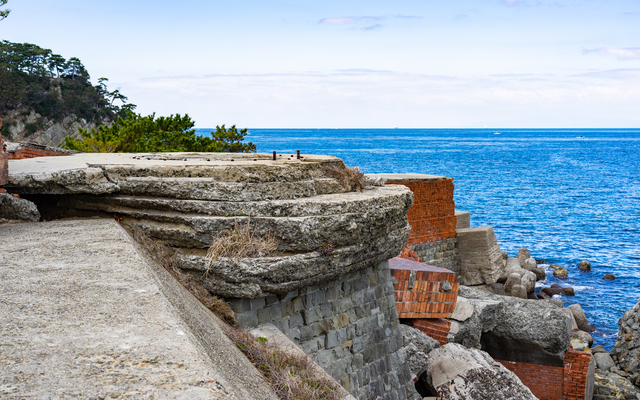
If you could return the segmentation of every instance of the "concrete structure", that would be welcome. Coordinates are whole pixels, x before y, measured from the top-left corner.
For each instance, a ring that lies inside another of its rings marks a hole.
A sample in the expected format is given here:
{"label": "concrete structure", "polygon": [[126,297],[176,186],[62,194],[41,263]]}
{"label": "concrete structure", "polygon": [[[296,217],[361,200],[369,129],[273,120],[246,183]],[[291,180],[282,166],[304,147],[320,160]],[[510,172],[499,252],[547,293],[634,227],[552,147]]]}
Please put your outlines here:
{"label": "concrete structure", "polygon": [[465,211],[455,210],[455,213],[457,221],[456,226],[456,230],[470,228],[470,213]]}
{"label": "concrete structure", "polygon": [[0,225],[0,319],[2,323],[0,362],[0,398],[114,398],[118,397],[200,399],[277,399],[260,374],[221,330],[220,321],[194,298],[165,271],[139,254],[133,241],[114,220],[93,219]]}
{"label": "concrete structure", "polygon": [[496,237],[492,227],[479,227],[477,228],[466,228],[457,230],[457,247],[460,257],[460,273],[461,283],[468,286],[477,285],[490,285],[497,282],[503,274],[504,270],[504,261],[498,245]]}

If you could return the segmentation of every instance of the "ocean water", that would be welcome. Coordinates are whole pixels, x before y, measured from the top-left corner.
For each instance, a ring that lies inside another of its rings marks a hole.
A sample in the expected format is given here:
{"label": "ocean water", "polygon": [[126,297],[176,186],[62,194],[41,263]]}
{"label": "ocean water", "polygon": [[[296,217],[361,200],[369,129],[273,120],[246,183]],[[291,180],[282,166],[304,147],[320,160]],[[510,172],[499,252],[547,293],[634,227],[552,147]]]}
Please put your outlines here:
{"label": "ocean water", "polygon": [[[640,129],[597,129],[593,130],[563,129],[554,130],[506,129],[497,134],[488,129],[250,129],[248,139],[257,145],[258,152],[294,153],[298,149],[304,154],[321,154],[337,156],[350,166],[359,166],[364,173],[424,173],[454,177],[456,209],[471,212],[471,226],[492,226],[497,236],[501,249],[514,256],[520,247],[527,247],[533,257],[566,267],[569,271],[568,279],[557,279],[548,271],[545,287],[555,283],[576,288],[576,297],[562,296],[565,305],[579,303],[597,331],[592,334],[595,342],[611,351],[618,329],[617,322],[624,312],[638,302],[640,290]],[[590,260],[592,271],[584,274],[576,268],[580,260]],[[615,281],[605,281],[601,278],[608,273],[616,275]]]}

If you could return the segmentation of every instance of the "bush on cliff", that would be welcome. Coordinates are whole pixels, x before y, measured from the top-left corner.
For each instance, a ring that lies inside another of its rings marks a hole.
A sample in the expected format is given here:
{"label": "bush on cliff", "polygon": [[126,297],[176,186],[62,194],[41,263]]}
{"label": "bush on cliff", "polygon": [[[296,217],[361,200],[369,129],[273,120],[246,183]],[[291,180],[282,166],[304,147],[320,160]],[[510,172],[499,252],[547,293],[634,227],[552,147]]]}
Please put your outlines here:
{"label": "bush on cliff", "polygon": [[66,137],[62,147],[69,149],[84,152],[100,152],[104,153],[119,152],[132,152],[136,153],[155,152],[255,152],[257,146],[252,143],[243,143],[244,138],[247,133],[247,129],[238,130],[235,125],[227,129],[224,125],[216,127],[216,131],[211,133],[211,137],[198,136],[193,128],[194,123],[188,115],[181,116],[180,114],[156,118],[155,113],[147,116],[136,114],[129,110],[125,110],[126,118],[118,117],[116,121],[110,125],[103,125],[90,131],[79,129],[84,140],[76,140],[71,137]]}

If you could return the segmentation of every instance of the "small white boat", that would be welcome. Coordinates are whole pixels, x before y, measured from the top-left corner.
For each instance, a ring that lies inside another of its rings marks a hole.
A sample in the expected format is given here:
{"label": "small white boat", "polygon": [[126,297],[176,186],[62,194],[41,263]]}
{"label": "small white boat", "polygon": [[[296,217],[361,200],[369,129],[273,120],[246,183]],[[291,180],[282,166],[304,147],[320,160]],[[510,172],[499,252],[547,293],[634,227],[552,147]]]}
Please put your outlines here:
{"label": "small white boat", "polygon": [[493,132],[494,135],[499,135],[502,133],[500,132]]}

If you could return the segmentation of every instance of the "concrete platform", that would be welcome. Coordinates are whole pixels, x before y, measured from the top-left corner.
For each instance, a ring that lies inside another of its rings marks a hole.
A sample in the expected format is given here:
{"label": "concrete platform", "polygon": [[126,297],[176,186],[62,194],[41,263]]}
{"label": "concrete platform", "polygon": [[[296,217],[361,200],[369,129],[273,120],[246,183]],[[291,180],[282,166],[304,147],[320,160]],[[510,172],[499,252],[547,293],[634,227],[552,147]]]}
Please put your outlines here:
{"label": "concrete platform", "polygon": [[156,399],[277,399],[262,377],[221,330],[216,318],[160,267],[149,262],[119,225],[114,220],[88,219],[0,225],[0,380],[0,399],[32,398],[43,399],[63,398],[94,399],[117,398]]}

